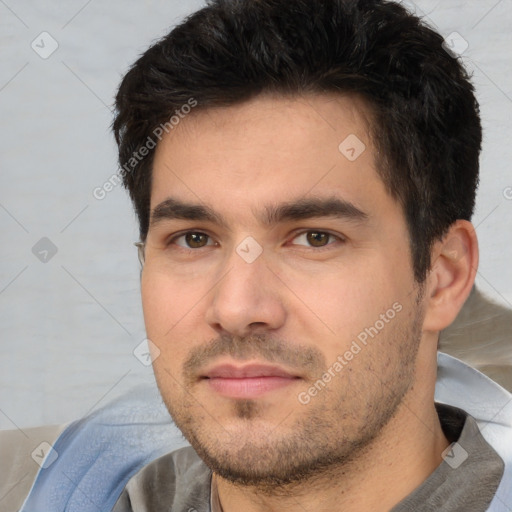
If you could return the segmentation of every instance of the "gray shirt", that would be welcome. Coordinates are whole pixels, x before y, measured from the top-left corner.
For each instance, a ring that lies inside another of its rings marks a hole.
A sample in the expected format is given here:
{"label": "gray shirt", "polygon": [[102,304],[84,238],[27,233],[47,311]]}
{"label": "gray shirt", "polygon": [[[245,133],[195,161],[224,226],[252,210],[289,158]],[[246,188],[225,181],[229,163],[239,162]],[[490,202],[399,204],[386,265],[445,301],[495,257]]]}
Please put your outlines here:
{"label": "gray shirt", "polygon": [[[484,512],[488,509],[503,475],[504,464],[501,458],[482,436],[475,420],[461,409],[436,403],[437,410],[444,433],[450,442],[456,443],[440,465],[421,485],[394,507],[390,512]],[[212,473],[191,447],[186,447],[160,457],[146,466],[130,479],[112,512],[222,512],[216,488],[212,483]]]}

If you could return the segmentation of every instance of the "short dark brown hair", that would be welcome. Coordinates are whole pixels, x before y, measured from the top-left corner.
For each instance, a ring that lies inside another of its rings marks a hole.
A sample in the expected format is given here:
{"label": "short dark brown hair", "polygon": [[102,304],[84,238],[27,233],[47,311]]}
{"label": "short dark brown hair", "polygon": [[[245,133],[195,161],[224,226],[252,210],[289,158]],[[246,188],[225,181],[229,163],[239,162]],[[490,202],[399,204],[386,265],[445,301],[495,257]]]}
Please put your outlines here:
{"label": "short dark brown hair", "polygon": [[112,127],[118,144],[124,185],[128,189],[139,220],[141,240],[145,240],[149,228],[151,183],[154,149],[143,159],[133,159],[156,131],[193,99],[197,109],[240,104],[262,93],[289,95],[332,92],[353,93],[363,96],[373,112],[372,141],[378,153],[378,171],[389,192],[402,206],[408,227],[415,277],[421,283],[429,270],[432,244],[458,219],[470,220],[473,212],[477,185],[482,134],[478,106],[468,75],[458,58],[445,49],[442,37],[399,4],[381,0],[210,0],[205,7],[191,15],[143,54],[134,64],[123,79],[116,97],[116,116]]}

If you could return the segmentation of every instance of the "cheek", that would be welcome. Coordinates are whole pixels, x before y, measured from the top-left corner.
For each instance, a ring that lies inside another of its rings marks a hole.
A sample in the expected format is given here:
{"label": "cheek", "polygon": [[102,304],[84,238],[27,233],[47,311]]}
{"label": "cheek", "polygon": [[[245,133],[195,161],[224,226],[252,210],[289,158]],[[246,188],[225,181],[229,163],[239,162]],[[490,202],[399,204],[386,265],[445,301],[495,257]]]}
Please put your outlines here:
{"label": "cheek", "polygon": [[186,322],[186,309],[187,305],[186,290],[177,291],[168,278],[153,271],[149,268],[144,270],[141,282],[141,291],[144,319],[147,337],[157,346],[160,352],[159,356],[154,362],[155,371],[163,365],[167,367],[180,359],[180,350],[184,343],[178,343],[177,335]]}
{"label": "cheek", "polygon": [[199,288],[190,282],[178,281],[171,278],[168,273],[158,272],[149,267],[143,271],[141,282],[141,295],[146,329],[156,336],[161,337],[172,328],[185,321],[189,314],[199,307],[198,300]]}
{"label": "cheek", "polygon": [[161,337],[161,332],[164,327],[170,323],[173,319],[166,318],[166,310],[172,311],[174,309],[166,307],[176,299],[173,298],[169,288],[166,283],[164,278],[158,280],[158,276],[148,268],[145,268],[142,275],[141,284],[141,292],[143,311],[147,334],[150,339]]}
{"label": "cheek", "polygon": [[204,321],[207,287],[201,279],[195,281],[174,279],[167,273],[158,272],[149,266],[144,269],[141,281],[141,291],[144,319],[147,337],[154,343],[160,352],[152,364],[158,380],[167,383],[171,386],[175,385],[175,380],[181,379],[182,365],[193,347],[201,344],[201,340],[206,339],[209,332]]}
{"label": "cheek", "polygon": [[352,323],[365,318],[366,313],[370,314],[386,300],[386,296],[391,292],[389,284],[383,278],[383,272],[378,270],[374,262],[369,261],[351,265],[347,263],[328,267],[320,272],[310,273],[298,271],[289,275],[287,281],[298,300],[311,309],[311,313],[316,313],[319,319],[324,319],[333,330],[337,330],[341,326],[347,326],[347,322]]}
{"label": "cheek", "polygon": [[363,339],[365,330],[374,326],[381,327],[381,315],[391,311],[384,320],[395,316],[396,303],[405,304],[410,290],[410,283],[401,282],[399,277],[395,277],[392,269],[375,261],[368,261],[363,265],[357,265],[340,267],[329,272],[306,277],[298,274],[290,276],[291,288],[299,300],[294,301],[298,308],[293,316],[300,325],[299,329],[309,340],[315,340],[328,359],[335,360],[338,355],[348,349],[352,341],[362,333]]}

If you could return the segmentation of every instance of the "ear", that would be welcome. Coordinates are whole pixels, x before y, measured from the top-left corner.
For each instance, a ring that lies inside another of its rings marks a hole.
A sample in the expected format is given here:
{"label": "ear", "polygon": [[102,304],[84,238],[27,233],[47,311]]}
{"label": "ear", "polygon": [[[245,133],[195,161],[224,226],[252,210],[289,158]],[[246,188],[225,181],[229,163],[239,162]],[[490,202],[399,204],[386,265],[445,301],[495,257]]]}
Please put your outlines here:
{"label": "ear", "polygon": [[425,301],[426,311],[422,330],[438,332],[445,328],[453,322],[470,293],[474,282],[478,266],[478,244],[475,229],[469,221],[463,220],[458,220],[450,228],[442,240],[435,243],[431,253],[431,269],[427,277]]}

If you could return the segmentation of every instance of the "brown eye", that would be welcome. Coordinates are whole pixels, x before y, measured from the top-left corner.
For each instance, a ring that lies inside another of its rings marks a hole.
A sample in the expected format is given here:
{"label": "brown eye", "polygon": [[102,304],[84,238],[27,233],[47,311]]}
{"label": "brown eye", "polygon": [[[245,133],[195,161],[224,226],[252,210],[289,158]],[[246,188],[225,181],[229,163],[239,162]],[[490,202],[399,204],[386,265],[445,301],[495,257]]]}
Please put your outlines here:
{"label": "brown eye", "polygon": [[303,246],[311,248],[315,248],[320,249],[327,248],[335,242],[339,242],[343,243],[345,240],[342,236],[338,236],[325,231],[309,230],[297,234],[293,240],[295,246],[296,245]]}
{"label": "brown eye", "polygon": [[203,233],[195,232],[190,232],[184,235],[187,246],[191,248],[200,248],[206,246],[208,242],[208,235]]}
{"label": "brown eye", "polygon": [[314,247],[322,247],[327,244],[331,236],[329,233],[321,232],[311,231],[307,233],[307,240],[310,245]]}

